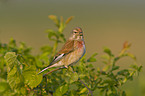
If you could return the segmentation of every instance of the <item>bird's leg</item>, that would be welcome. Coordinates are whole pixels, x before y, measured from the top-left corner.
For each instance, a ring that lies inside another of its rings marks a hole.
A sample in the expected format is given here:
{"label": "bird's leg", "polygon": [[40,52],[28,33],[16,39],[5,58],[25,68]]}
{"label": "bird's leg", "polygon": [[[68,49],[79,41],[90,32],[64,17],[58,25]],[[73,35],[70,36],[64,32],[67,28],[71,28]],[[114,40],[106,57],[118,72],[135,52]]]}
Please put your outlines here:
{"label": "bird's leg", "polygon": [[68,66],[64,66],[64,67],[68,69]]}

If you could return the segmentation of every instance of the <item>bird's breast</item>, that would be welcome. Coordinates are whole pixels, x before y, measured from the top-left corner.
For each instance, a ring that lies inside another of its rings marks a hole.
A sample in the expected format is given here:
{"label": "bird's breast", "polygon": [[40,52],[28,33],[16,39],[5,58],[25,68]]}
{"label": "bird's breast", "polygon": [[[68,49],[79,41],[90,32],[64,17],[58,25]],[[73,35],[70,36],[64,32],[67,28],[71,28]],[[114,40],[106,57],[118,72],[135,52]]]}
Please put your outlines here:
{"label": "bird's breast", "polygon": [[78,61],[82,58],[85,53],[85,46],[84,42],[78,41],[75,46],[76,47],[74,51],[69,54],[65,57],[65,64],[69,64],[67,65],[72,64]]}
{"label": "bird's breast", "polygon": [[83,47],[84,43],[83,41],[77,41],[78,45],[77,43],[78,48],[79,48]]}
{"label": "bird's breast", "polygon": [[77,44],[78,48],[78,52],[80,52],[83,56],[85,52],[85,49],[86,51],[85,45],[83,41],[78,41],[78,46]]}

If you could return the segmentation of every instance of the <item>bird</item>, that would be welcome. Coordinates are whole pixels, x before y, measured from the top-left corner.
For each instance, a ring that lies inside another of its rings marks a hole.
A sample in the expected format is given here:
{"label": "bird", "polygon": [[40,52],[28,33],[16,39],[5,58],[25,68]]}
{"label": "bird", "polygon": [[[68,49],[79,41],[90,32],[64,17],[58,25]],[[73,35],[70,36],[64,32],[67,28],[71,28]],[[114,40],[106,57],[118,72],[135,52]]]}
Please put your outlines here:
{"label": "bird", "polygon": [[58,51],[54,57],[51,63],[44,69],[37,74],[39,74],[48,69],[54,67],[60,67],[64,66],[65,68],[69,68],[67,67],[78,62],[84,55],[86,51],[84,39],[83,32],[81,28],[79,27],[77,27],[73,29],[71,33],[71,35],[64,45],[63,46],[60,51]]}

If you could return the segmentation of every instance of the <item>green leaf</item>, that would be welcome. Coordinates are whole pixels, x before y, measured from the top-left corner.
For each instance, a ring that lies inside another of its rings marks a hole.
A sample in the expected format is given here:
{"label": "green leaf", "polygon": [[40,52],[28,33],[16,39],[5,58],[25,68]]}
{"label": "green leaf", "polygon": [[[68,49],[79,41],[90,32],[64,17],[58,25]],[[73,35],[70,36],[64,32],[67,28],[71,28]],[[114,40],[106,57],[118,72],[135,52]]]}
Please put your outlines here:
{"label": "green leaf", "polygon": [[69,85],[69,90],[72,91],[70,90],[75,90],[75,91],[79,89],[76,83],[73,83]]}
{"label": "green leaf", "polygon": [[138,69],[139,72],[142,70],[143,66],[140,66]]}
{"label": "green leaf", "polygon": [[85,86],[79,93],[81,94],[86,92],[88,90]]}
{"label": "green leaf", "polygon": [[59,36],[62,40],[62,42],[65,42],[66,40],[63,34],[61,34],[63,33],[59,34]]}
{"label": "green leaf", "polygon": [[67,92],[69,87],[68,84],[64,84],[66,85],[62,85],[61,88],[61,93],[64,94]]}
{"label": "green leaf", "polygon": [[126,94],[124,90],[122,93],[122,96],[126,96]]}
{"label": "green leaf", "polygon": [[45,52],[50,53],[51,53],[52,49],[52,47],[48,45],[49,46],[45,46],[41,47],[42,54],[43,53],[47,53]]}
{"label": "green leaf", "polygon": [[111,66],[110,65],[106,65],[105,67],[104,65],[103,71],[108,71],[109,70]]}
{"label": "green leaf", "polygon": [[5,81],[4,82],[0,82],[0,93],[5,92],[3,91],[8,91],[9,88],[10,90],[10,88],[9,84]]}
{"label": "green leaf", "polygon": [[104,48],[104,52],[108,54],[110,56],[114,56],[109,48]]}
{"label": "green leaf", "polygon": [[17,69],[18,68],[14,67],[10,69],[12,70],[9,72],[8,71],[8,76],[12,76],[16,74],[17,73]]}
{"label": "green leaf", "polygon": [[58,16],[53,15],[49,15],[48,18],[52,20],[57,26],[58,28],[59,26],[59,21],[57,17]]}
{"label": "green leaf", "polygon": [[61,34],[62,33],[65,27],[65,25],[62,15],[60,18],[60,25],[58,30]]}
{"label": "green leaf", "polygon": [[113,66],[112,71],[119,69],[119,66]]}
{"label": "green leaf", "polygon": [[119,95],[115,93],[111,93],[107,96],[119,96]]}
{"label": "green leaf", "polygon": [[67,24],[75,17],[73,16],[69,17],[66,21],[65,24]]}
{"label": "green leaf", "polygon": [[79,78],[77,73],[75,71],[71,76],[70,83],[72,83],[78,80],[78,78]]}
{"label": "green leaf", "polygon": [[128,69],[124,69],[117,72],[118,75],[128,76],[129,74],[129,70]]}
{"label": "green leaf", "polygon": [[5,59],[7,63],[7,67],[8,73],[7,72],[8,76],[7,74],[7,80],[9,84],[12,89],[20,89],[20,87],[24,84],[23,81],[24,80],[22,74],[20,70],[21,70],[20,67],[19,61],[17,59],[17,54],[16,56],[15,52],[7,52],[5,56]]}
{"label": "green leaf", "polygon": [[132,67],[130,68],[136,69],[134,70],[138,70],[138,66],[135,64],[130,66]]}
{"label": "green leaf", "polygon": [[134,54],[128,53],[127,52],[127,56],[131,57],[132,59],[136,60],[136,56],[132,55]]}
{"label": "green leaf", "polygon": [[8,73],[7,80],[12,89],[20,89],[21,86],[23,86],[23,81],[24,83],[23,79],[24,80],[21,74],[21,72],[20,74],[16,67],[15,65],[12,70]]}
{"label": "green leaf", "polygon": [[9,47],[14,48],[16,48],[16,41],[12,38],[10,38]]}
{"label": "green leaf", "polygon": [[29,66],[31,67],[26,67],[23,72],[23,75],[25,80],[25,84],[28,84],[32,89],[37,86],[39,85],[42,80],[42,75],[37,75],[36,71],[36,67],[34,66]]}
{"label": "green leaf", "polygon": [[54,96],[62,96],[63,95],[61,91],[61,87],[58,87],[53,95]]}
{"label": "green leaf", "polygon": [[96,60],[95,56],[99,54],[98,53],[94,53],[87,61],[88,62],[96,62]]}
{"label": "green leaf", "polygon": [[109,85],[113,85],[114,83],[114,81],[110,79],[106,79],[106,81],[105,79],[103,83],[107,83]]}
{"label": "green leaf", "polygon": [[20,92],[24,95],[26,95],[27,91],[26,92],[26,88],[22,87],[20,90]]}
{"label": "green leaf", "polygon": [[16,62],[17,56],[15,52],[7,52],[4,57],[7,63],[7,70],[8,72],[12,70],[10,69],[14,68],[12,67],[17,64],[17,60]]}
{"label": "green leaf", "polygon": [[50,29],[48,29],[47,32],[48,32],[48,36],[49,40],[51,40],[56,41],[58,37],[55,31]]}

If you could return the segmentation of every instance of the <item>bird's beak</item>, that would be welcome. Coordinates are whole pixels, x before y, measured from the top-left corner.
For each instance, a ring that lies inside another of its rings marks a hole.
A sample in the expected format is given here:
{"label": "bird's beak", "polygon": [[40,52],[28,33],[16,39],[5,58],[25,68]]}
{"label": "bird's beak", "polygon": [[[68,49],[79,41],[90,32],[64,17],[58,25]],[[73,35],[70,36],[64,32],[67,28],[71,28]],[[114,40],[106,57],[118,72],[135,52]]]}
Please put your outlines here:
{"label": "bird's beak", "polygon": [[83,33],[82,32],[78,33],[81,35],[79,36],[83,36]]}

